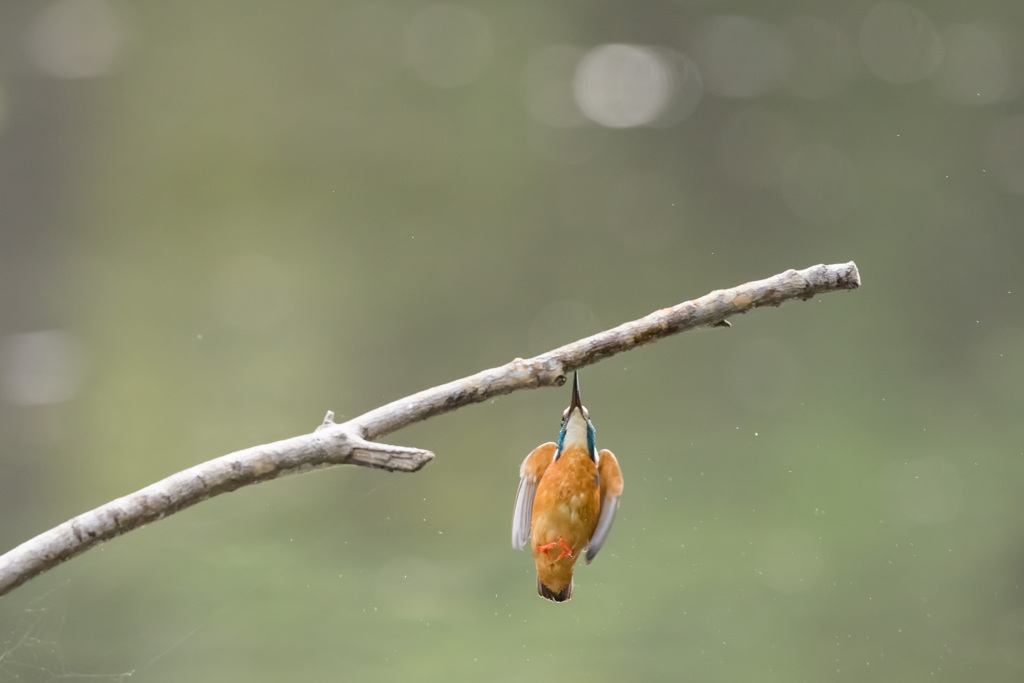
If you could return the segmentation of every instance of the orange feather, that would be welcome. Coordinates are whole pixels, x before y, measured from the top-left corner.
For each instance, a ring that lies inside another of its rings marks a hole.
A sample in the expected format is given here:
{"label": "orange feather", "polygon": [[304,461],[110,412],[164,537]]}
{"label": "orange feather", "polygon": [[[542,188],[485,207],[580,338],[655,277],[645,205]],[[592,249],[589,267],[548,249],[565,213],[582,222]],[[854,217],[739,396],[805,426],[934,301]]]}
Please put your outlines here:
{"label": "orange feather", "polygon": [[513,548],[522,549],[529,541],[538,574],[538,594],[547,599],[561,603],[572,597],[574,566],[585,549],[588,563],[592,561],[603,545],[611,528],[623,488],[623,477],[615,456],[608,450],[596,452],[594,448],[594,429],[587,410],[580,404],[578,374],[574,380],[572,401],[564,414],[558,443],[545,443],[533,450],[522,463],[513,516],[512,541]]}
{"label": "orange feather", "polygon": [[[560,458],[548,467],[538,485],[534,502],[532,520],[531,549],[535,560],[541,594],[550,593],[554,599],[571,597],[573,567],[590,540],[597,523],[600,509],[600,492],[597,467],[583,448],[572,448],[565,451]],[[566,555],[559,547],[557,553],[541,548],[557,541],[563,539],[572,552]]]}

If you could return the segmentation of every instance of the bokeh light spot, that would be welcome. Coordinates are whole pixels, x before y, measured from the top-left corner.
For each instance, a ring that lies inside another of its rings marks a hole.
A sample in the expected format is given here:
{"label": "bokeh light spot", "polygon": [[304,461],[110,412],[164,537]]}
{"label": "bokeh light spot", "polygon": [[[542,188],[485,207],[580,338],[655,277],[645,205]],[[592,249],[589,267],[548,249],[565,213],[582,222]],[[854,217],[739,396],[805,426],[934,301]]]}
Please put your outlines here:
{"label": "bokeh light spot", "polygon": [[659,116],[669,100],[671,83],[669,68],[655,51],[634,45],[612,44],[599,46],[588,52],[580,62],[576,74],[574,90],[578,104],[586,116],[601,125],[613,128],[633,127],[652,123]]}
{"label": "bokeh light spot", "polygon": [[931,21],[924,12],[902,2],[881,2],[870,11],[862,23],[859,42],[862,57],[869,70],[880,79],[897,84],[904,84],[919,81],[929,77],[939,64],[942,54],[940,39]]}
{"label": "bokeh light spot", "polygon": [[19,405],[42,405],[66,401],[74,397],[79,390],[83,364],[80,346],[74,338],[62,331],[49,330],[27,333],[10,334],[4,341],[0,358],[0,394],[8,402]]}
{"label": "bokeh light spot", "polygon": [[700,30],[695,40],[694,59],[699,67],[708,89],[717,95],[735,98],[754,98],[771,90],[788,74],[791,58],[790,51],[783,36],[774,28],[762,22],[742,16],[720,16],[709,20]]}
{"label": "bokeh light spot", "polygon": [[423,81],[436,87],[453,88],[464,86],[478,80],[493,60],[496,48],[494,35],[490,23],[482,13],[471,8],[445,4],[436,4],[418,13],[411,21],[407,30],[407,46],[412,68]]}
{"label": "bokeh light spot", "polygon": [[89,78],[108,74],[114,67],[125,43],[125,27],[114,8],[105,0],[58,0],[40,11],[29,30],[27,48],[29,56],[37,68],[49,75],[62,78]]}
{"label": "bokeh light spot", "polygon": [[827,145],[810,145],[800,150],[794,158],[782,190],[785,202],[796,216],[811,224],[831,223],[849,217],[861,200],[861,186],[859,177],[852,163],[845,154]]}
{"label": "bokeh light spot", "polygon": [[678,125],[687,119],[696,109],[702,99],[704,87],[703,79],[695,62],[685,55],[665,48],[651,48],[660,57],[670,79],[668,98],[657,119],[651,122],[651,126],[664,127]]}

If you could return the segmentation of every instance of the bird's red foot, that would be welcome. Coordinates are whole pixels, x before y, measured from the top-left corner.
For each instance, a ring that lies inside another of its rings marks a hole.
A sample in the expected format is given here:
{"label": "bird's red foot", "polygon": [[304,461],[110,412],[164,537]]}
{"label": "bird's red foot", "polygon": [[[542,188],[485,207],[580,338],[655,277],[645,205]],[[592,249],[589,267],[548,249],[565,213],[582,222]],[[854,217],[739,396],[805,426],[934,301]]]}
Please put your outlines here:
{"label": "bird's red foot", "polygon": [[564,538],[560,537],[556,541],[538,546],[538,550],[547,553],[551,550],[557,547],[561,548],[561,552],[555,561],[559,561],[565,557],[572,557],[573,555],[572,549],[568,544]]}

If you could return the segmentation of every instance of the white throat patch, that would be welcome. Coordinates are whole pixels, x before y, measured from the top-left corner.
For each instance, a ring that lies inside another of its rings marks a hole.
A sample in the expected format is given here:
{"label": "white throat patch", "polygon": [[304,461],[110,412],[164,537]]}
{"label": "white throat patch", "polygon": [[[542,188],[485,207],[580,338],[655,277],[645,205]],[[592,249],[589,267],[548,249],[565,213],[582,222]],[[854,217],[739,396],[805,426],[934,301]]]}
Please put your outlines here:
{"label": "white throat patch", "polygon": [[574,410],[569,417],[566,427],[566,431],[563,443],[563,451],[567,449],[571,446],[576,446],[588,451],[587,422],[583,417],[579,410]]}

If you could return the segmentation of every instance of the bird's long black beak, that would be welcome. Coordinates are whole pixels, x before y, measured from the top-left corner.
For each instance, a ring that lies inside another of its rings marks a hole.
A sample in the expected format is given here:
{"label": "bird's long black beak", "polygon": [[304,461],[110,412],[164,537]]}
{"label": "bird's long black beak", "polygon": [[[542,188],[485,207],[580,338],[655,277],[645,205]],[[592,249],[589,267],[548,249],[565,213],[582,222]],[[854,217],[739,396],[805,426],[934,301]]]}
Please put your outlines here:
{"label": "bird's long black beak", "polygon": [[582,404],[580,396],[580,389],[578,372],[574,372],[574,378],[572,398],[568,410],[568,414],[572,414],[573,410],[578,408],[582,411]]}

